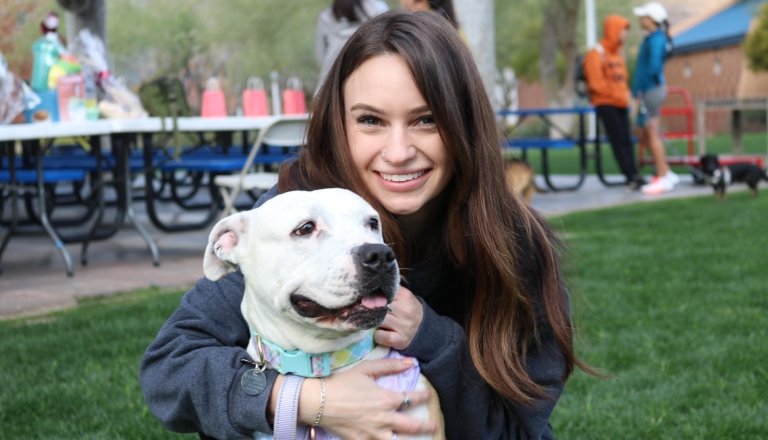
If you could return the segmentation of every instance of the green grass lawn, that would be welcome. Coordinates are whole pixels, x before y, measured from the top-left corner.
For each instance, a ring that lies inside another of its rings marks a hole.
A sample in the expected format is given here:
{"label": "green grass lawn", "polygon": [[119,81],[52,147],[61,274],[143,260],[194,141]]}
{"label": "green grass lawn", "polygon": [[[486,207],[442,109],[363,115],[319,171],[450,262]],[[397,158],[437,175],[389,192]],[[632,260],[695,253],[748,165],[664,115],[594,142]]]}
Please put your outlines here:
{"label": "green grass lawn", "polygon": [[146,407],[138,383],[138,366],[141,355],[165,320],[178,304],[181,292],[169,294],[153,289],[82,302],[77,309],[25,320],[0,322],[0,437],[4,439],[131,439],[174,438],[156,420]]}
{"label": "green grass lawn", "polygon": [[[551,420],[560,439],[768,439],[768,233],[768,190],[755,200],[745,192],[733,192],[722,203],[709,196],[691,199],[654,202],[556,217],[552,221],[568,243],[567,263],[572,287],[574,312],[579,328],[578,351],[584,360],[607,373],[604,379],[577,373],[570,382]],[[181,293],[146,290],[82,303],[77,309],[30,319],[0,322],[0,437],[4,439],[133,439],[172,438],[145,408],[136,373],[141,355],[165,319],[177,305]]]}
{"label": "green grass lawn", "polygon": [[576,318],[581,331],[579,346],[582,358],[608,372],[608,379],[597,379],[576,373],[553,417],[553,423],[563,439],[768,439],[768,233],[768,197],[754,199],[745,192],[731,194],[721,203],[710,196],[683,200],[672,200],[569,215],[554,220],[569,243]]}

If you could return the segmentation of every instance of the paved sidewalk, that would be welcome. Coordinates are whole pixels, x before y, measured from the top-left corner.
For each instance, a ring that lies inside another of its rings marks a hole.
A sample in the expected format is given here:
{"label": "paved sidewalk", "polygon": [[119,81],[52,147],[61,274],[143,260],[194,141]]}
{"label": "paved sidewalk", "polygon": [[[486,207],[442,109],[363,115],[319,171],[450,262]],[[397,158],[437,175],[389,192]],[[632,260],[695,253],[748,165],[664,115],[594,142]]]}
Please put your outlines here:
{"label": "paved sidewalk", "polygon": [[[191,286],[202,274],[202,260],[209,230],[178,233],[164,233],[148,226],[151,235],[157,242],[160,252],[161,266],[153,266],[148,248],[134,228],[126,227],[109,240],[91,243],[88,253],[89,265],[80,266],[80,245],[66,245],[74,262],[74,277],[66,277],[63,260],[46,235],[12,237],[2,259],[0,281],[0,319],[41,314],[50,311],[74,306],[79,298],[111,294],[151,286],[182,289]],[[646,196],[638,192],[629,191],[626,187],[605,187],[593,176],[589,177],[582,188],[577,191],[534,194],[532,205],[547,216],[625,204],[699,195],[712,194],[711,188],[693,184],[690,176],[680,175],[683,180],[673,192],[658,196]],[[568,176],[556,178],[566,182],[573,179]],[[5,230],[0,228],[0,234],[5,234]],[[145,219],[141,224],[150,225]]]}

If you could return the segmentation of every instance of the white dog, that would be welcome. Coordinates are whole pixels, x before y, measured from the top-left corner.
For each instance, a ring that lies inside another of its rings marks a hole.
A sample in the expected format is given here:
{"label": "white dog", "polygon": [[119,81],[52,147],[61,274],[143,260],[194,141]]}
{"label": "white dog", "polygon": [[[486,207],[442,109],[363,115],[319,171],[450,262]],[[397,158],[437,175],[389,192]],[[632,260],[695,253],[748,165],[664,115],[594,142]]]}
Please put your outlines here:
{"label": "white dog", "polygon": [[[211,231],[204,259],[204,275],[213,281],[239,268],[245,277],[245,290],[241,309],[253,336],[247,350],[254,360],[265,359],[271,368],[307,377],[325,376],[349,367],[362,360],[384,358],[391,354],[388,347],[374,346],[372,332],[384,319],[399,284],[399,270],[393,252],[383,241],[379,215],[365,200],[350,191],[341,189],[326,189],[314,191],[295,191],[278,195],[256,209],[235,214],[219,221]],[[435,391],[422,375],[415,377],[412,389],[430,388],[430,402],[426,405],[413,406],[407,409],[408,413],[423,420],[429,419],[438,423],[438,434],[431,438],[444,438],[443,422]]]}

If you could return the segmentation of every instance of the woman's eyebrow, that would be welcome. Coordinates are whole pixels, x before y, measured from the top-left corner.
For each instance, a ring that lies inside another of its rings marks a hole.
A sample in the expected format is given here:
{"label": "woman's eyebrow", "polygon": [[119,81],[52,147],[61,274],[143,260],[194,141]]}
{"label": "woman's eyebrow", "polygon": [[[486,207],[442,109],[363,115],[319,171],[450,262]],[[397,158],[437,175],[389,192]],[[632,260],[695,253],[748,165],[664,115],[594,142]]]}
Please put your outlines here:
{"label": "woman's eyebrow", "polygon": [[427,105],[425,103],[425,105],[418,107],[415,108],[410,111],[410,113],[414,114],[427,112],[431,112],[431,108]]}
{"label": "woman's eyebrow", "polygon": [[351,106],[349,110],[352,111],[361,110],[379,113],[382,113],[379,109],[373,106],[363,103],[359,103]]}
{"label": "woman's eyebrow", "polygon": [[[351,106],[349,111],[353,111],[360,110],[373,112],[378,113],[384,113],[383,111],[374,106],[367,104],[363,103],[359,103]],[[414,108],[409,110],[408,114],[415,114],[427,112],[431,111],[429,106],[425,104],[425,105]]]}

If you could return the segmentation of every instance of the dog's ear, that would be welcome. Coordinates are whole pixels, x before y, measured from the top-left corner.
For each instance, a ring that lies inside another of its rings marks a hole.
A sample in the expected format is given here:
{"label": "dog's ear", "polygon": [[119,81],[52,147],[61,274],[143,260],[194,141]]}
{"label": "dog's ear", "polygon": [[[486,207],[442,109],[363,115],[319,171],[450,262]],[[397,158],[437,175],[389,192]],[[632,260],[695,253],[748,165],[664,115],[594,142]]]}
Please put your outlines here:
{"label": "dog's ear", "polygon": [[204,257],[203,270],[205,277],[213,281],[216,281],[228,273],[236,270],[239,264],[238,254],[237,250],[239,246],[244,245],[248,226],[248,222],[246,218],[246,212],[242,212],[223,218],[215,225],[210,233]]}

